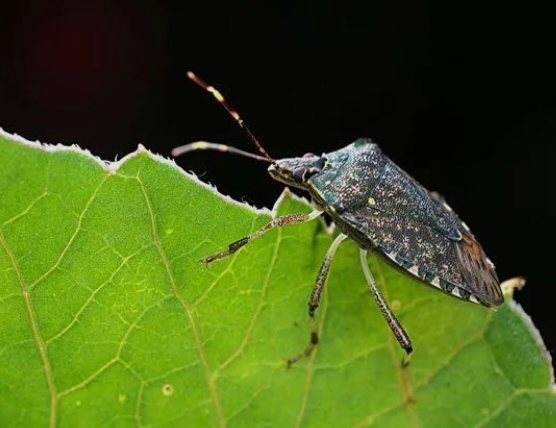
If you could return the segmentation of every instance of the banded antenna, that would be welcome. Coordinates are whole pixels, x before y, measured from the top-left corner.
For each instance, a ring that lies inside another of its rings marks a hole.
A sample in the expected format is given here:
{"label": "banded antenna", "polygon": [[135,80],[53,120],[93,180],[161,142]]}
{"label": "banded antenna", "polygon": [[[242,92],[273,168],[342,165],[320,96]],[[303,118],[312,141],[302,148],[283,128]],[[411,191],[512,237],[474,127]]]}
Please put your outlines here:
{"label": "banded antenna", "polygon": [[228,113],[238,124],[245,132],[250,140],[256,147],[262,156],[250,153],[227,145],[221,144],[210,143],[202,141],[192,143],[174,148],[172,151],[172,156],[178,156],[191,151],[200,150],[212,150],[245,156],[256,160],[268,162],[279,168],[275,160],[271,157],[243,120],[238,113],[217,89],[200,78],[190,71],[187,74],[188,78],[205,90],[213,95],[216,100],[221,104]]}

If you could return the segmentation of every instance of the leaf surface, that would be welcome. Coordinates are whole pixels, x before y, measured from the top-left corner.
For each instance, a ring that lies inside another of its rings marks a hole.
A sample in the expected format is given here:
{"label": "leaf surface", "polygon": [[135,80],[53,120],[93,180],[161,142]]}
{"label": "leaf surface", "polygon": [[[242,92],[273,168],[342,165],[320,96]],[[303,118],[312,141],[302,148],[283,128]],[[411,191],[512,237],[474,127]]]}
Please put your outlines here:
{"label": "leaf surface", "polygon": [[415,280],[375,256],[369,260],[380,287],[413,340],[415,351],[409,370],[399,368],[402,354],[371,297],[362,273],[355,243],[347,241],[338,250],[317,316],[322,341],[311,357],[286,370],[283,359],[301,351],[308,343],[307,303],[320,263],[332,238],[317,221],[272,231],[227,259],[205,268],[197,260],[264,225],[277,213],[310,211],[308,204],[285,193],[273,211],[258,211],[223,197],[171,163],[140,149],[116,164],[105,164],[78,149],[30,143],[2,132],[0,136],[0,397],[0,427],[368,427],[556,427],[556,402],[550,358],[531,322],[516,303],[508,301],[496,312],[452,298]]}

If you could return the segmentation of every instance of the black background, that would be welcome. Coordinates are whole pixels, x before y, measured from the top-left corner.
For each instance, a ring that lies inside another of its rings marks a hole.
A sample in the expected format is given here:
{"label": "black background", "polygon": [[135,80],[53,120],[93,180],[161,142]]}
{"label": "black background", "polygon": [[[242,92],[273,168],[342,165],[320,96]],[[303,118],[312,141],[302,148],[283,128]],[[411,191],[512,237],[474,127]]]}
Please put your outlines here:
{"label": "black background", "polygon": [[[555,75],[549,66],[554,49],[541,46],[546,37],[533,35],[540,26],[538,17],[528,17],[518,6],[463,2],[365,2],[365,7],[350,2],[315,2],[239,3],[182,2],[177,6],[164,2],[98,0],[94,2],[22,2],[2,7],[0,31],[0,127],[30,139],[53,143],[77,143],[105,159],[121,157],[142,143],[153,151],[167,156],[173,146],[200,139],[231,143],[248,150],[253,149],[242,133],[211,97],[185,79],[186,70],[192,69],[226,93],[274,158],[338,150],[360,136],[372,137],[393,160],[430,189],[439,191],[471,227],[496,265],[501,279],[524,274],[530,283],[516,296],[539,327],[550,351],[556,351],[556,337],[553,318],[555,280],[550,276],[555,215],[548,208],[550,172],[553,157],[555,101],[550,85]],[[265,173],[265,164],[209,152],[192,154],[178,162],[216,185],[224,193],[259,206],[271,206],[282,188]]]}

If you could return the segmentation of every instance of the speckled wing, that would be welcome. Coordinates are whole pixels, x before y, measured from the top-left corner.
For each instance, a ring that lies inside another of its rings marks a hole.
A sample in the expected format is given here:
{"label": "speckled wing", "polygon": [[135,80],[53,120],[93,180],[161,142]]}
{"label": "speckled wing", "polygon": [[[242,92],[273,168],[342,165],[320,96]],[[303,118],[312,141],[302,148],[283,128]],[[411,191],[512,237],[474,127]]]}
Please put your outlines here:
{"label": "speckled wing", "polygon": [[457,224],[462,234],[462,239],[451,244],[457,256],[463,280],[473,291],[477,296],[480,302],[488,306],[497,306],[503,303],[504,299],[500,285],[499,279],[495,271],[494,265],[486,255],[484,251],[468,227],[448,205],[442,196],[435,192],[431,192],[430,195],[434,203],[442,209],[449,213]]}
{"label": "speckled wing", "polygon": [[493,269],[485,263],[487,263],[481,248],[475,240],[465,235],[459,242],[446,237],[430,226],[417,221],[398,218],[365,207],[355,212],[348,212],[341,214],[342,220],[358,231],[368,236],[378,249],[394,262],[414,275],[436,287],[460,298],[489,306],[497,306],[503,301],[497,279]]}
{"label": "speckled wing", "polygon": [[356,233],[366,235],[380,251],[397,264],[423,280],[457,297],[490,306],[497,306],[503,302],[503,298],[495,271],[481,247],[467,227],[438,195],[430,193],[395,165],[389,164],[380,181],[364,205],[335,214]]}

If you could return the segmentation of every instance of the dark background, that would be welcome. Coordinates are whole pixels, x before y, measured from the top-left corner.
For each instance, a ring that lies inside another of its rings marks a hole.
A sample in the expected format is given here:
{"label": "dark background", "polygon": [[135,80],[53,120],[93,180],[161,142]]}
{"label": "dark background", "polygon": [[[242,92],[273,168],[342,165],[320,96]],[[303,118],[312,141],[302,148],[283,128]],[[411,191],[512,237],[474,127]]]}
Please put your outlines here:
{"label": "dark background", "polygon": [[[440,191],[475,232],[503,278],[524,274],[530,282],[516,297],[538,325],[550,351],[556,351],[556,335],[553,318],[555,279],[550,276],[555,213],[548,210],[549,173],[554,151],[555,97],[550,87],[555,73],[549,68],[554,46],[543,49],[544,36],[530,37],[540,26],[537,18],[529,19],[520,7],[487,3],[365,2],[365,8],[346,2],[309,2],[288,6],[267,2],[237,3],[182,2],[179,8],[164,2],[97,0],[93,2],[73,1],[23,2],[2,7],[0,31],[0,124],[6,131],[50,143],[76,143],[107,160],[123,156],[140,144],[167,156],[173,146],[200,139],[232,143],[249,151],[253,148],[235,124],[210,97],[186,79],[185,72],[190,68],[224,91],[275,158],[336,150],[362,136],[372,137],[392,159],[430,189]],[[260,206],[271,206],[282,189],[267,176],[264,165],[246,159],[205,152],[179,159],[179,164],[217,185],[222,192]]]}

